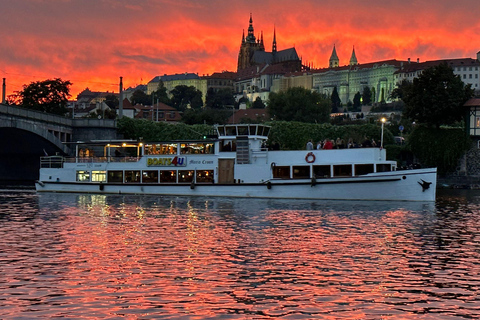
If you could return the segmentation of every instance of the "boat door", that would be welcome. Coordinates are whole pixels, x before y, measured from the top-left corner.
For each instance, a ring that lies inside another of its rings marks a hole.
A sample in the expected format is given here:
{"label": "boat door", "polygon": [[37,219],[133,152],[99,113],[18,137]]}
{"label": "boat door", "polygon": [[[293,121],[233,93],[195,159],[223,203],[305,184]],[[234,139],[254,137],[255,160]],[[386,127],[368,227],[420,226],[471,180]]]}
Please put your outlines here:
{"label": "boat door", "polygon": [[235,159],[219,159],[218,162],[218,183],[221,184],[227,184],[234,183],[234,165]]}

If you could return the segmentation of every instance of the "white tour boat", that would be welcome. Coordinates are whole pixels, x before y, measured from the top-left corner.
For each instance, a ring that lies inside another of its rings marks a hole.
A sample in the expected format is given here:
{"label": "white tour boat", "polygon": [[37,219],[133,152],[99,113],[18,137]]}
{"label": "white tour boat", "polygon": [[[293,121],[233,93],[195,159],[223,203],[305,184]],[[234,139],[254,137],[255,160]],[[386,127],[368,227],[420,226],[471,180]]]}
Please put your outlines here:
{"label": "white tour boat", "polygon": [[256,124],[237,124],[216,127],[218,138],[192,141],[148,142],[136,141],[93,141],[76,143],[76,157],[50,156],[41,158],[39,179],[36,183],[36,190],[42,192],[59,192],[135,194],[242,197],[294,199],[382,200],[434,201],[436,192],[436,168],[397,171],[396,161],[386,161],[386,151],[381,148],[362,148],[319,150],[268,150],[265,146],[270,127]]}

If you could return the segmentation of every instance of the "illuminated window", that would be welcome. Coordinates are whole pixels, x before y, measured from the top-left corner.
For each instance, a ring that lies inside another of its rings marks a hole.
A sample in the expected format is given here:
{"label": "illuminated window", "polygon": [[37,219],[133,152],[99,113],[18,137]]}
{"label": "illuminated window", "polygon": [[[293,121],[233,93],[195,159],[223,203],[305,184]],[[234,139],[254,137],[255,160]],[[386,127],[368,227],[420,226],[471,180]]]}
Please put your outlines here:
{"label": "illuminated window", "polygon": [[177,154],[177,144],[175,143],[160,143],[158,144],[145,144],[144,150],[144,154],[147,155],[171,154]]}
{"label": "illuminated window", "polygon": [[475,127],[478,128],[480,127],[480,117],[476,117],[475,120]]}
{"label": "illuminated window", "polygon": [[107,174],[108,182],[123,182],[123,171],[108,171]]}
{"label": "illuminated window", "polygon": [[90,172],[88,171],[79,170],[81,171],[77,171],[77,181],[83,182],[88,181],[90,181]]}
{"label": "illuminated window", "polygon": [[148,170],[150,171],[142,171],[142,182],[145,183],[158,183],[158,179],[159,175],[158,176],[158,171],[154,171]]}
{"label": "illuminated window", "polygon": [[139,183],[140,181],[140,171],[138,170],[127,170],[126,172],[125,170],[125,175],[124,179],[125,183]]}
{"label": "illuminated window", "polygon": [[92,181],[95,182],[106,182],[106,171],[92,171]]}
{"label": "illuminated window", "polygon": [[180,148],[181,150],[181,154],[213,154],[214,152],[214,144],[212,143],[182,143]]}
{"label": "illuminated window", "polygon": [[161,170],[160,173],[160,183],[176,183],[176,171],[174,170]]}
{"label": "illuminated window", "polygon": [[179,170],[178,173],[178,181],[179,183],[192,182],[194,177],[194,171],[192,170]]}
{"label": "illuminated window", "polygon": [[210,183],[214,182],[214,179],[213,170],[200,170],[196,171],[196,182],[199,183]]}

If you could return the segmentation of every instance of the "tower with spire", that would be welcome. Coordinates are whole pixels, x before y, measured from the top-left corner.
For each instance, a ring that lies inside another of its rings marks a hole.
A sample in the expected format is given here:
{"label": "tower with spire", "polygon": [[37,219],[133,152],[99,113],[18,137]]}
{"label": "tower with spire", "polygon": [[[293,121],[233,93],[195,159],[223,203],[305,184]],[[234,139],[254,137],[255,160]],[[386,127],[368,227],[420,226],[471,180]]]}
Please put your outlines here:
{"label": "tower with spire", "polygon": [[357,60],[355,52],[355,48],[353,46],[352,54],[350,60],[350,66],[353,66],[358,64],[358,60]]}
{"label": "tower with spire", "polygon": [[333,50],[331,56],[329,60],[329,68],[334,68],[339,66],[339,59],[337,55],[335,46],[334,44]]}
{"label": "tower with spire", "polygon": [[277,51],[276,35],[276,31],[274,26],[273,42],[272,45],[272,53],[274,53],[274,55]]}

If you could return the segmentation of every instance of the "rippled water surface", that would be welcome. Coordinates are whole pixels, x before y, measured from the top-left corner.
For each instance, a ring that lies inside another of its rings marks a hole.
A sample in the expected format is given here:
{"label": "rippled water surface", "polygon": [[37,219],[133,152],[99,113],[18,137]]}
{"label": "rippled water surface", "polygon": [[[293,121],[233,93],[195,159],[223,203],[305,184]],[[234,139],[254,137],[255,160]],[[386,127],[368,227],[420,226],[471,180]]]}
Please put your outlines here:
{"label": "rippled water surface", "polygon": [[0,319],[86,318],[115,319],[443,319],[480,319],[480,192],[441,193],[436,203],[297,201],[140,196],[61,194],[37,194],[31,191],[0,191]]}

